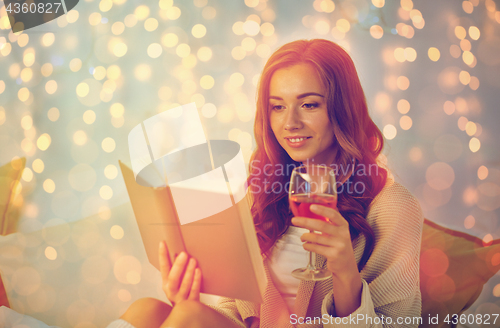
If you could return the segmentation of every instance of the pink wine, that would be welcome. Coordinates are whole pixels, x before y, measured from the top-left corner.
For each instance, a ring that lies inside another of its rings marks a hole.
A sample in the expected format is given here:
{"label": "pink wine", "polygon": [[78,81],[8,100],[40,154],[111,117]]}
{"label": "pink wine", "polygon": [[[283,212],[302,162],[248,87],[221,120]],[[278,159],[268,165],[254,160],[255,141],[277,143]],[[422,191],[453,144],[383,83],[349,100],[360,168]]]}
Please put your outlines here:
{"label": "pink wine", "polygon": [[315,214],[310,210],[310,206],[314,204],[325,206],[336,209],[337,205],[337,196],[328,194],[298,194],[290,196],[290,206],[292,211],[295,216],[299,216],[328,221],[328,219],[322,216]]}

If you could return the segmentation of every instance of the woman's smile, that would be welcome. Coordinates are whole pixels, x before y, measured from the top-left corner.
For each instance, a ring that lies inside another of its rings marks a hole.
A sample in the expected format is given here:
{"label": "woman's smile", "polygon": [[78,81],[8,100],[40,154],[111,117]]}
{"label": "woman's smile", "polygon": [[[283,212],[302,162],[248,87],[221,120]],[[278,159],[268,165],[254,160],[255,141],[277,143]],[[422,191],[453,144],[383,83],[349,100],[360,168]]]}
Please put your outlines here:
{"label": "woman's smile", "polygon": [[311,161],[320,164],[331,164],[335,156],[335,141],[332,124],[329,119],[326,95],[326,90],[316,70],[311,64],[302,63],[293,66],[277,70],[271,78],[269,94],[270,125],[275,136],[280,145],[294,161],[301,162]]}

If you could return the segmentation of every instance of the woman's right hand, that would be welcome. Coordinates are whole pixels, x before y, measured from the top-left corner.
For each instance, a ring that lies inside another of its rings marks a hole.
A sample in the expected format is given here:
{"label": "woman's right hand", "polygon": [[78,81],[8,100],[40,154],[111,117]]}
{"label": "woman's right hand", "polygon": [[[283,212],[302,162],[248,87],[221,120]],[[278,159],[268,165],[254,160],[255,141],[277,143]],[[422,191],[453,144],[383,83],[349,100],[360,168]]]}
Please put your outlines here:
{"label": "woman's right hand", "polygon": [[174,305],[184,300],[194,300],[199,301],[199,297],[201,282],[201,270],[197,266],[197,261],[193,258],[189,258],[188,254],[182,251],[176,258],[172,266],[170,262],[166,245],[164,241],[161,241],[159,247],[159,260],[162,279],[162,288],[170,302]]}

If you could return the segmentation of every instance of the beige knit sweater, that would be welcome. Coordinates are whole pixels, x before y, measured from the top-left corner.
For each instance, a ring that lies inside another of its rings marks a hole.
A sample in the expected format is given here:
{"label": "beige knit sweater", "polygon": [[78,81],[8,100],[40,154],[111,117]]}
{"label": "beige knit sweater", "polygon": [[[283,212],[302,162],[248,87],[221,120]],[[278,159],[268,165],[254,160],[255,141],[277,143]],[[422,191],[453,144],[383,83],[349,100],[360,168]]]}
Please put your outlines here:
{"label": "beige knit sweater", "polygon": [[[419,257],[423,220],[422,211],[415,197],[404,187],[389,178],[385,186],[372,202],[367,218],[375,234],[375,248],[370,258],[360,273],[363,281],[361,306],[348,317],[338,318],[330,316],[334,309],[332,284],[331,280],[319,282],[300,281],[294,311],[290,314],[280,294],[272,282],[266,260],[264,260],[268,282],[262,304],[226,298],[221,298],[216,309],[243,327],[279,328],[302,327],[343,327],[361,328],[370,327],[417,327],[421,312],[421,298],[419,282]],[[356,260],[359,262],[363,253],[365,242],[364,237],[361,236],[353,241],[353,247]],[[325,268],[325,258],[317,254],[316,264]]]}

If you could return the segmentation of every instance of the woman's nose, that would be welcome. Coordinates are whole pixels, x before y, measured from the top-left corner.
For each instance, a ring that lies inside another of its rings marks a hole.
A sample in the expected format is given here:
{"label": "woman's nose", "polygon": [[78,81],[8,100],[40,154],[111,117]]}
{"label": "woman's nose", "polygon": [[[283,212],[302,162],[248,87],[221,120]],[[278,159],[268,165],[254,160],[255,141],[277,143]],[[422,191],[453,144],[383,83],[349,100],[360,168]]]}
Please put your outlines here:
{"label": "woman's nose", "polygon": [[285,130],[293,130],[301,128],[302,122],[301,122],[299,113],[294,109],[293,108],[288,110],[285,119],[285,124],[284,126]]}

